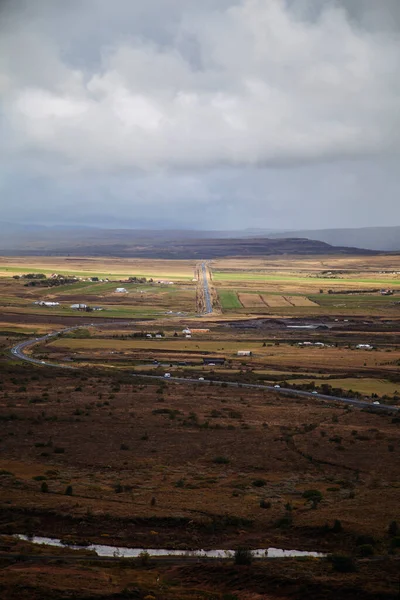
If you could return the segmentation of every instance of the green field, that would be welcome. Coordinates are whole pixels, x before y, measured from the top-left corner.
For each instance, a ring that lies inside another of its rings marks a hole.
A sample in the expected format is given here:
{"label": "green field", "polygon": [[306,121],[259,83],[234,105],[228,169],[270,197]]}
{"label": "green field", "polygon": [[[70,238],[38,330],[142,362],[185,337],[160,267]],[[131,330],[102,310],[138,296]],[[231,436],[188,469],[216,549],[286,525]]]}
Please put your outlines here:
{"label": "green field", "polygon": [[242,306],[239,300],[235,291],[227,290],[219,290],[218,293],[219,301],[222,309],[226,310],[241,309]]}
{"label": "green field", "polygon": [[387,296],[364,294],[308,294],[308,298],[322,307],[330,308],[338,305],[345,306],[349,308],[366,308],[387,307],[392,306],[394,302],[399,301],[399,296]]}
{"label": "green field", "polygon": [[312,379],[292,379],[289,383],[296,384],[302,384],[314,382],[316,386],[323,384],[328,384],[334,388],[338,388],[355,391],[369,396],[374,393],[380,395],[392,395],[400,392],[400,383],[393,383],[384,379],[360,378],[343,378],[318,380],[318,378],[314,378]]}
{"label": "green field", "polygon": [[[72,270],[68,269],[60,269],[58,268],[63,275],[82,277],[97,277],[101,279],[109,278],[110,279],[125,279],[128,277],[145,277],[148,279],[152,278],[156,280],[180,280],[191,281],[193,276],[177,274],[173,275],[169,275],[164,273],[154,273],[140,272],[124,273],[105,272]],[[35,273],[42,273],[47,275],[54,273],[55,267],[51,268],[40,268],[32,267],[28,265],[25,267],[12,266],[8,267],[0,265],[0,275],[5,276],[14,273],[18,274]]]}
{"label": "green field", "polygon": [[322,286],[342,284],[344,285],[365,284],[370,284],[376,286],[392,286],[390,287],[400,286],[400,279],[389,279],[383,278],[379,279],[361,278],[348,279],[340,278],[330,279],[311,277],[306,275],[302,276],[286,275],[271,275],[266,273],[250,272],[223,272],[213,271],[213,281],[249,281],[282,282],[311,282]]}

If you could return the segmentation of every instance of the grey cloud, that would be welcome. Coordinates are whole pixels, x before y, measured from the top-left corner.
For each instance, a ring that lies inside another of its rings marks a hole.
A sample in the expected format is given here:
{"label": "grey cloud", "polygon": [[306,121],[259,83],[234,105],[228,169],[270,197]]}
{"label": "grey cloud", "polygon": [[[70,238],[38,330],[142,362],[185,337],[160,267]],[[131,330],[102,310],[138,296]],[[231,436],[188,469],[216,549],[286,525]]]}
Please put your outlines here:
{"label": "grey cloud", "polygon": [[[2,107],[0,130],[3,190],[16,194],[27,215],[36,211],[29,207],[29,198],[41,198],[41,213],[55,216],[71,206],[75,215],[106,214],[108,200],[131,214],[133,220],[159,206],[167,221],[169,209],[178,210],[183,225],[193,216],[205,227],[215,220],[230,227],[244,220],[253,227],[259,218],[243,208],[244,202],[278,227],[289,227],[300,218],[302,227],[335,221],[338,213],[355,223],[366,200],[371,218],[378,218],[371,193],[378,181],[387,191],[382,201],[396,214],[395,192],[399,187],[395,164],[400,152],[400,40],[400,8],[397,0],[355,0],[350,3],[338,0],[158,0],[144,2],[97,0],[60,2],[51,0],[17,0],[1,4],[0,35],[0,92]],[[306,199],[311,214],[306,219],[299,205]],[[85,209],[79,200],[84,193]]]}

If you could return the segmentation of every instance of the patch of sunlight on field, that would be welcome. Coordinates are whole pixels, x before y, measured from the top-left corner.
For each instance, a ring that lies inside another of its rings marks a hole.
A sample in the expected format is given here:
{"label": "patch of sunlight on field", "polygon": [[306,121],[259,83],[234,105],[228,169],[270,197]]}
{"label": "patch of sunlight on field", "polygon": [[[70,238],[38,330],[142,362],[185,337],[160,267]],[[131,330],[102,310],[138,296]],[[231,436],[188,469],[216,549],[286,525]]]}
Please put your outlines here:
{"label": "patch of sunlight on field", "polygon": [[223,309],[228,310],[239,308],[243,308],[239,300],[235,291],[229,290],[219,290],[218,295],[219,301]]}
{"label": "patch of sunlight on field", "polygon": [[356,391],[363,394],[368,395],[375,393],[379,395],[392,395],[396,393],[400,393],[400,383],[393,383],[384,379],[362,378],[351,378],[320,380],[317,378],[312,379],[293,379],[289,383],[298,384],[314,382],[317,386],[325,383],[333,387]]}

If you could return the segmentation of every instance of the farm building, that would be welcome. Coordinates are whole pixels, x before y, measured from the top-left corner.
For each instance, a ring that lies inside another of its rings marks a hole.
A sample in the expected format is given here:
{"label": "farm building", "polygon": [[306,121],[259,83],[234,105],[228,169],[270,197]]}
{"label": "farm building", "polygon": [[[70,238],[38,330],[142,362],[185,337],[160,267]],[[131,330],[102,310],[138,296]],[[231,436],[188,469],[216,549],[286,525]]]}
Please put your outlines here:
{"label": "farm building", "polygon": [[237,356],[252,356],[252,351],[248,350],[240,350],[237,352]]}
{"label": "farm building", "polygon": [[208,365],[224,365],[226,360],[224,357],[206,357],[208,358],[203,358],[203,364]]}
{"label": "farm building", "polygon": [[191,334],[191,330],[188,328],[184,328],[186,329],[182,330],[182,333],[185,334],[189,334],[189,335]]}
{"label": "farm building", "polygon": [[116,288],[115,293],[127,293],[127,292],[126,288],[121,287],[117,287],[119,288]]}
{"label": "farm building", "polygon": [[71,307],[69,308],[76,310],[86,310],[87,306],[86,304],[78,303],[71,305]]}
{"label": "farm building", "polygon": [[373,350],[373,346],[369,344],[359,344],[356,347],[356,349]]}

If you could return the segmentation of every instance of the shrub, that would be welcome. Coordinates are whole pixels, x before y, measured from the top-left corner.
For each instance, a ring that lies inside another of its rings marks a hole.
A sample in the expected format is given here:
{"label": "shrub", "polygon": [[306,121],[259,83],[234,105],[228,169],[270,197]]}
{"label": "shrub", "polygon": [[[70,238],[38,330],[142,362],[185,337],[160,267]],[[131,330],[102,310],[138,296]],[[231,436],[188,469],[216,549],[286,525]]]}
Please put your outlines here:
{"label": "shrub", "polygon": [[338,533],[342,532],[343,528],[340,520],[336,519],[332,528],[332,530],[334,533]]}
{"label": "shrub", "polygon": [[47,493],[49,492],[49,488],[47,482],[43,481],[45,482],[42,482],[41,487],[41,492],[43,493]]}
{"label": "shrub", "polygon": [[144,551],[142,551],[139,555],[140,562],[141,566],[148,566],[148,565],[150,561],[150,556],[148,552]]}
{"label": "shrub", "polygon": [[275,526],[279,528],[287,528],[292,526],[293,522],[293,518],[291,513],[289,512],[284,516],[279,519],[275,522]]}
{"label": "shrub", "polygon": [[269,501],[264,500],[266,499],[261,499],[260,502],[260,508],[267,509],[271,508],[271,502]]}
{"label": "shrub", "polygon": [[130,449],[128,445],[124,443],[123,443],[120,445],[120,449],[126,451]]}
{"label": "shrub", "polygon": [[322,493],[318,490],[311,489],[303,492],[303,498],[312,503],[312,509],[316,509],[318,505],[322,500],[323,498]]}
{"label": "shrub", "polygon": [[344,555],[340,555],[331,555],[330,558],[334,571],[342,573],[348,573],[357,571],[355,560],[350,556]]}
{"label": "shrub", "polygon": [[251,565],[253,558],[253,554],[251,550],[249,548],[245,547],[239,547],[235,550],[234,557],[234,561],[236,565]]}
{"label": "shrub", "polygon": [[369,557],[374,555],[374,549],[372,545],[370,544],[366,544],[358,546],[357,550],[357,554],[361,557]]}
{"label": "shrub", "polygon": [[267,482],[263,479],[257,479],[253,481],[252,484],[255,487],[263,487],[265,486]]}
{"label": "shrub", "polygon": [[400,532],[398,524],[396,521],[392,521],[389,526],[388,531],[389,535],[392,536],[398,536]]}
{"label": "shrub", "polygon": [[54,453],[59,454],[63,454],[65,451],[66,450],[62,447],[55,447],[54,449]]}
{"label": "shrub", "polygon": [[391,540],[391,544],[390,544],[392,549],[400,548],[400,537],[393,537]]}
{"label": "shrub", "polygon": [[73,494],[73,489],[71,485],[67,486],[65,494],[65,495],[72,496]]}
{"label": "shrub", "polygon": [[369,535],[361,535],[357,537],[356,542],[356,546],[369,545],[373,546],[376,545],[376,540],[373,536]]}
{"label": "shrub", "polygon": [[216,464],[229,464],[230,460],[226,457],[222,456],[217,456],[213,458],[213,462]]}

